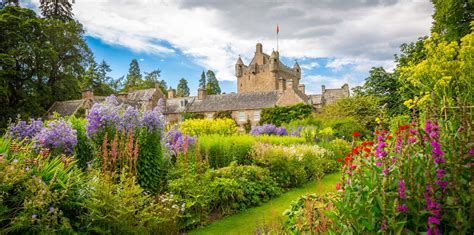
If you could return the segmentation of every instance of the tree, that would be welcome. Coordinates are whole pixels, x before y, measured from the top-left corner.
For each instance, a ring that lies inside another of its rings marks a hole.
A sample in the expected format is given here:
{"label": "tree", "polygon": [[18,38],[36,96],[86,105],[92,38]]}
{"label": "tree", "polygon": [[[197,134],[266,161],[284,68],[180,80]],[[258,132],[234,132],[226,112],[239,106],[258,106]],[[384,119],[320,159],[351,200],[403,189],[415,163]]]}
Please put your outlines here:
{"label": "tree", "polygon": [[190,91],[188,85],[188,83],[186,79],[182,78],[182,80],[181,78],[177,87],[177,94],[176,92],[177,97],[188,97],[190,95]]}
{"label": "tree", "polygon": [[145,72],[145,76],[142,86],[141,84],[141,88],[154,88],[159,81],[158,79],[160,76],[161,71],[158,69],[157,69],[150,72],[149,73]]}
{"label": "tree", "polygon": [[79,99],[82,80],[85,76],[85,66],[91,56],[90,50],[82,37],[84,32],[81,25],[74,21],[61,22],[63,21],[39,18],[31,9],[8,6],[0,10],[0,68],[0,102],[4,108],[0,111],[0,129],[5,126],[8,118],[15,118],[18,114],[27,117],[40,116],[51,106],[54,101],[60,100]]}
{"label": "tree", "polygon": [[470,0],[432,0],[434,7],[435,11],[433,15],[433,21],[432,32],[438,33],[442,37],[449,41],[453,41],[458,40],[464,36],[470,33],[470,22],[474,20],[474,1]]}
{"label": "tree", "polygon": [[388,111],[389,116],[402,113],[407,111],[403,104],[402,98],[398,92],[400,85],[395,75],[386,71],[383,67],[372,67],[367,78],[366,78],[363,86],[354,88],[353,93],[357,96],[373,96],[377,98],[380,105],[387,105]]}
{"label": "tree", "polygon": [[7,6],[17,6],[18,8],[19,4],[19,0],[2,0],[0,3],[0,9],[1,9]]}
{"label": "tree", "polygon": [[142,76],[140,72],[140,70],[138,62],[136,59],[133,59],[130,64],[129,70],[126,78],[126,82],[125,89],[127,90],[139,88],[140,85],[142,80],[141,81]]}
{"label": "tree", "polygon": [[215,76],[215,74],[212,70],[208,70],[207,73],[207,78],[206,93],[209,95],[221,94],[221,90],[218,81]]}
{"label": "tree", "polygon": [[167,94],[167,88],[168,90],[167,84],[165,80],[161,80],[158,85],[159,85],[159,87],[162,92],[166,97]]}
{"label": "tree", "polygon": [[68,21],[73,19],[72,7],[72,3],[71,3],[67,0],[41,0],[40,3],[41,3],[40,7],[42,14],[45,18],[54,19],[58,19],[62,21]]}
{"label": "tree", "polygon": [[206,75],[204,71],[203,71],[201,75],[201,77],[199,81],[199,88],[206,88]]}

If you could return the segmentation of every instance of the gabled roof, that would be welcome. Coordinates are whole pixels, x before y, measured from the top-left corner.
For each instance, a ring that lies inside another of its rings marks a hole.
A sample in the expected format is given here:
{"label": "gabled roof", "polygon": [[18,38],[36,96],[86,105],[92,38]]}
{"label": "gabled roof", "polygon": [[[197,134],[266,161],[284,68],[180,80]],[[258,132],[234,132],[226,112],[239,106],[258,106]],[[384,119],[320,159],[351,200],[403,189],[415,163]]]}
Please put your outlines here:
{"label": "gabled roof", "polygon": [[281,95],[278,91],[270,91],[266,92],[260,92],[240,93],[236,94],[236,93],[217,95],[208,95],[202,100],[195,99],[191,106],[189,107],[188,112],[212,112],[221,111],[238,110],[257,109],[268,108],[272,107],[276,104],[278,100]]}
{"label": "gabled roof", "polygon": [[167,114],[174,113],[180,113],[187,112],[189,108],[193,103],[196,97],[182,97],[178,98],[174,98],[168,99],[166,101],[166,105],[164,113],[169,113]]}
{"label": "gabled roof", "polygon": [[61,116],[67,116],[72,115],[84,104],[85,100],[72,100],[68,101],[59,101],[54,103],[47,112],[46,114],[47,116],[51,115],[56,112],[57,113]]}
{"label": "gabled roof", "polygon": [[130,91],[127,96],[127,99],[133,101],[149,101],[153,96],[156,90],[155,88],[149,88],[151,89],[146,89]]}

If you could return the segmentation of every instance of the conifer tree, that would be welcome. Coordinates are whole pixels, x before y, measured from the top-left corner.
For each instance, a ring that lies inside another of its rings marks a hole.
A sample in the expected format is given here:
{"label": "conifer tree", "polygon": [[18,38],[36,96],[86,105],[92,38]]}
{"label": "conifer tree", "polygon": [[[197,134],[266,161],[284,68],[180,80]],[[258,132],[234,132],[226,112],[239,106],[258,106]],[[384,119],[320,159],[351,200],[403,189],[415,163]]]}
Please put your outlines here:
{"label": "conifer tree", "polygon": [[217,77],[216,79],[215,74],[212,70],[208,70],[207,73],[207,78],[206,93],[210,95],[220,94],[221,93],[221,89],[218,82]]}
{"label": "conifer tree", "polygon": [[186,79],[182,78],[182,80],[181,78],[177,87],[177,91],[176,93],[177,97],[188,97],[190,94],[190,90],[188,86],[188,83]]}
{"label": "conifer tree", "polygon": [[126,81],[125,90],[134,89],[138,88],[141,83],[142,74],[141,76],[139,65],[137,60],[135,59],[133,59],[130,64],[129,71],[126,77]]}

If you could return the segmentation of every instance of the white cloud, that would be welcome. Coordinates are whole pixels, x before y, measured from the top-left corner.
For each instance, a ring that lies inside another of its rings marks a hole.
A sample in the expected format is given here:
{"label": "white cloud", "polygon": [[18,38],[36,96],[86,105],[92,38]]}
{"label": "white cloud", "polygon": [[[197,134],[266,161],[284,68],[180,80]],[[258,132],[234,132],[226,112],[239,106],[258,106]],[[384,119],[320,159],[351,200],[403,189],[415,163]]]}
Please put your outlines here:
{"label": "white cloud", "polygon": [[[179,50],[198,64],[206,68],[215,70],[220,80],[235,80],[234,65],[239,53],[247,63],[252,58],[256,41],[262,42],[267,53],[276,47],[275,26],[278,22],[280,26],[280,38],[279,43],[280,55],[291,58],[334,58],[328,66],[336,71],[349,64],[355,72],[366,71],[373,66],[393,66],[393,54],[398,53],[398,46],[404,42],[414,41],[418,37],[429,33],[431,21],[432,7],[430,1],[412,0],[350,1],[343,0],[325,1],[196,1],[192,0],[168,1],[138,0],[79,0],[73,6],[75,17],[84,25],[87,34],[100,38],[107,43],[121,45],[136,51],[143,51],[155,54],[169,55]],[[303,70],[315,68],[316,64],[302,64]],[[38,5],[40,0],[34,0]]]}
{"label": "white cloud", "polygon": [[142,62],[146,60],[142,58],[140,58],[140,59],[138,60]]}
{"label": "white cloud", "polygon": [[309,63],[305,63],[300,65],[300,67],[304,70],[310,70],[314,68],[319,68],[320,66],[320,64],[316,62],[311,62]]}

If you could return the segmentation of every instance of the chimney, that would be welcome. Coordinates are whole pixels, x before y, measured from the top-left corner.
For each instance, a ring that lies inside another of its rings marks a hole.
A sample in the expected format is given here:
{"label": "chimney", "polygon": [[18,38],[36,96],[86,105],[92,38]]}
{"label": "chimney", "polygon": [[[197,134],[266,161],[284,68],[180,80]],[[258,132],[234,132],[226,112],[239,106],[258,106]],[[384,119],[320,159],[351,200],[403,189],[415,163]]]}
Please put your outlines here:
{"label": "chimney", "polygon": [[322,94],[324,94],[326,89],[325,90],[325,85],[320,86],[322,87]]}
{"label": "chimney", "polygon": [[287,79],[286,84],[286,90],[294,90],[293,84],[293,80],[294,79],[291,78]]}
{"label": "chimney", "polygon": [[206,90],[204,88],[200,87],[198,90],[198,100],[203,100],[206,96]]}
{"label": "chimney", "polygon": [[285,90],[285,85],[284,80],[281,76],[278,80],[278,89],[281,93],[282,92]]}
{"label": "chimney", "polygon": [[263,54],[263,50],[262,45],[261,43],[257,43],[256,46],[256,54]]}
{"label": "chimney", "polygon": [[302,92],[304,95],[305,93],[305,85],[303,84],[299,84],[298,86],[298,90]]}
{"label": "chimney", "polygon": [[92,99],[94,98],[93,91],[90,89],[86,89],[82,91],[82,99]]}
{"label": "chimney", "polygon": [[175,90],[170,87],[170,89],[168,91],[168,99],[176,98],[175,97],[176,95]]}
{"label": "chimney", "polygon": [[121,92],[117,95],[118,97],[119,98],[123,100],[126,100],[128,96],[128,93],[126,92]]}

